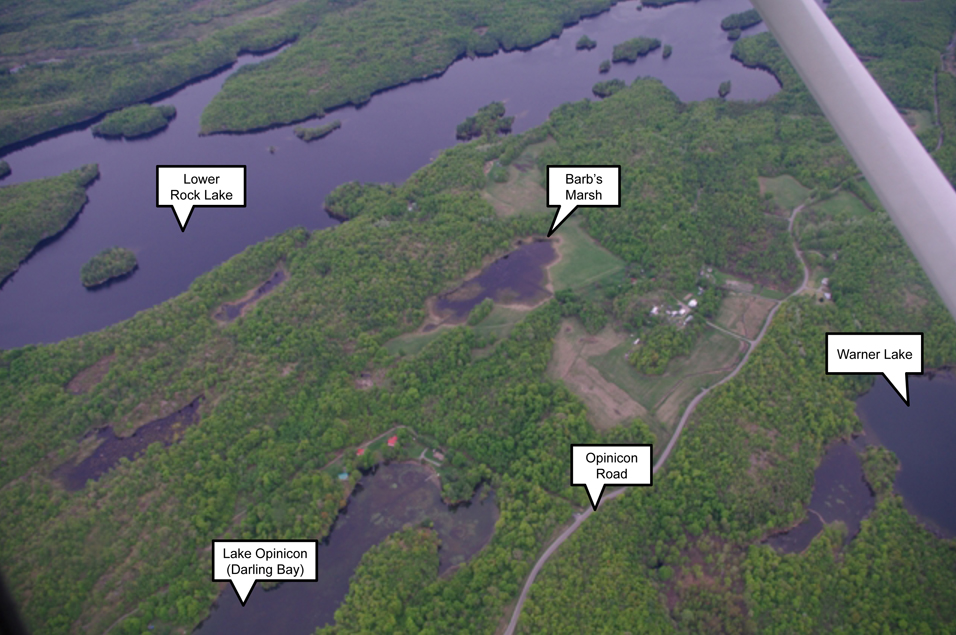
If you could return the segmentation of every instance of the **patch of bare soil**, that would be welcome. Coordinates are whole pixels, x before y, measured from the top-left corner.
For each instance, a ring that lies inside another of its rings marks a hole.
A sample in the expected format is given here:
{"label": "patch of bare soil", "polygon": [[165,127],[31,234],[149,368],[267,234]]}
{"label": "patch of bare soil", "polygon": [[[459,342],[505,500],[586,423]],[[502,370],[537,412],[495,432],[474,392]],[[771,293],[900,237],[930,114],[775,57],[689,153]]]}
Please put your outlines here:
{"label": "patch of bare soil", "polygon": [[620,388],[602,377],[599,371],[587,362],[588,358],[606,353],[622,341],[610,328],[595,336],[581,335],[582,331],[574,327],[570,321],[564,320],[555,341],[548,372],[551,376],[564,381],[568,388],[584,401],[592,418],[592,422],[598,429],[607,429],[624,421],[639,417],[645,418],[648,412]]}
{"label": "patch of bare soil", "polygon": [[70,380],[66,386],[66,390],[72,394],[76,395],[85,394],[102,381],[108,372],[110,365],[115,359],[116,355],[115,354],[104,357],[91,366],[83,370]]}
{"label": "patch of bare soil", "polygon": [[367,390],[376,387],[385,387],[387,384],[386,371],[383,369],[377,369],[370,372],[362,372],[359,377],[355,380],[355,385],[358,390]]}

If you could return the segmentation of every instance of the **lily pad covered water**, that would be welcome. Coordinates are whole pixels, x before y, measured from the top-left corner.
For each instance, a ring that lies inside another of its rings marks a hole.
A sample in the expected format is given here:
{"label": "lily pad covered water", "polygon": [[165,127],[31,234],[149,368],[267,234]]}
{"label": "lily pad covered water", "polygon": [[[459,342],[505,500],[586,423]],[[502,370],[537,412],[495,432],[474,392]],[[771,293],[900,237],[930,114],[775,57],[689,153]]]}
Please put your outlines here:
{"label": "lily pad covered water", "polygon": [[447,324],[458,324],[464,322],[472,310],[488,297],[498,304],[520,304],[533,305],[551,296],[551,292],[547,288],[547,276],[546,267],[554,261],[557,256],[553,243],[546,240],[538,240],[527,243],[492,263],[479,274],[452,291],[441,296],[434,302],[434,312]]}

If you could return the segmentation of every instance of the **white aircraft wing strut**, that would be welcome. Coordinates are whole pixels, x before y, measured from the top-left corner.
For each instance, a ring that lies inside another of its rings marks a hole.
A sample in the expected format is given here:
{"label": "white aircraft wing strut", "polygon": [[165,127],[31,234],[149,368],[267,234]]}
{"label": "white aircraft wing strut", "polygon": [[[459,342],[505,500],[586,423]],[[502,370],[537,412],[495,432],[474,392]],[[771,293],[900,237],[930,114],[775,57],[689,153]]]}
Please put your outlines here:
{"label": "white aircraft wing strut", "polygon": [[814,0],[751,0],[838,134],[907,242],[951,313],[956,318],[956,193],[861,62]]}

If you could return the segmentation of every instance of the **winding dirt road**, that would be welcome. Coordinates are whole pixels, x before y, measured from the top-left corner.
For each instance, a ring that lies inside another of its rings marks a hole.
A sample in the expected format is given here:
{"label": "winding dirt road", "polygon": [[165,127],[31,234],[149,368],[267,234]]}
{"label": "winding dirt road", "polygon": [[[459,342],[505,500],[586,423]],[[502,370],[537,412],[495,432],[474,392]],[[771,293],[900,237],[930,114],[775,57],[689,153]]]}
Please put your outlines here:
{"label": "winding dirt road", "polygon": [[[665,464],[677,442],[687,422],[699,404],[709,392],[734,378],[745,365],[754,349],[764,337],[776,313],[784,302],[805,290],[809,280],[809,270],[793,235],[793,225],[796,217],[804,208],[803,204],[793,210],[789,219],[788,228],[795,253],[803,268],[803,280],[799,287],[785,298],[776,302],[775,306],[770,311],[758,336],[753,341],[728,331],[726,332],[748,344],[748,349],[736,367],[727,375],[716,383],[700,392],[687,406],[669,442],[653,467],[652,473],[657,473]],[[520,617],[521,611],[536,577],[546,562],[554,553],[594,512],[589,506],[584,512],[577,514],[574,521],[548,546],[535,563],[523,587],[504,635],[513,635]],[[603,495],[599,507],[623,494],[627,489],[621,488]]]}

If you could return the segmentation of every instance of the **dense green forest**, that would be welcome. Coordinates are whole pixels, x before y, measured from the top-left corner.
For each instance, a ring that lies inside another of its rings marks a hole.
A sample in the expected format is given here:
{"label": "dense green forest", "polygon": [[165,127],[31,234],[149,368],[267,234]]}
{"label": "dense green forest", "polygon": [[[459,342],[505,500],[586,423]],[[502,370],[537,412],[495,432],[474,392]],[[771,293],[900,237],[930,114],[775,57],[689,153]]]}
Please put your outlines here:
{"label": "dense green forest", "polygon": [[583,34],[576,43],[575,48],[578,50],[591,50],[597,46],[597,42],[595,41],[585,34]]}
{"label": "dense green forest", "polygon": [[35,2],[7,2],[0,13],[0,147],[142,101],[233,63],[240,52],[265,51],[301,36],[313,29],[326,13],[343,10],[351,3],[346,0],[305,0],[291,5],[275,0],[136,0],[90,3],[83,0],[42,0]]}
{"label": "dense green forest", "polygon": [[641,37],[637,37],[616,45],[613,47],[612,62],[619,62],[624,61],[631,62],[635,62],[638,58],[646,55],[661,46],[661,41],[655,38]]}
{"label": "dense green forest", "polygon": [[137,259],[134,252],[128,249],[119,247],[112,247],[104,250],[97,254],[82,266],[80,273],[80,278],[83,285],[87,287],[94,287],[112,279],[125,275],[131,272],[138,266]]}
{"label": "dense green forest", "polygon": [[98,124],[93,127],[93,133],[100,136],[114,138],[119,137],[134,138],[150,134],[166,128],[169,121],[175,117],[176,111],[175,107],[170,105],[152,106],[146,103],[126,108],[108,115]]}
{"label": "dense green forest", "polygon": [[[336,612],[334,626],[316,630],[317,634],[327,635],[353,633],[394,632],[414,622],[414,618],[406,613],[405,608],[412,597],[420,593],[425,586],[436,579],[439,562],[438,552],[439,542],[436,531],[426,528],[416,528],[398,532],[390,536],[383,542],[373,547],[365,554],[350,584],[349,592],[343,604]],[[395,581],[386,587],[382,587],[382,580]]]}
{"label": "dense green forest", "polygon": [[[881,500],[857,537],[844,547],[840,526],[828,527],[804,554],[781,556],[754,541],[799,521],[810,498],[814,468],[830,440],[861,430],[852,401],[872,380],[824,374],[823,334],[829,330],[923,330],[928,367],[956,363],[956,327],[888,218],[856,180],[856,169],[771,37],[762,34],[734,45],[739,59],[776,71],[784,89],[765,105],[713,100],[684,105],[657,80],[640,80],[599,102],[583,101],[558,107],[547,123],[522,135],[455,145],[400,186],[348,184],[330,194],[325,206],[350,222],[311,234],[296,228],[250,248],[195,281],[188,291],[121,324],[59,343],[0,352],[0,562],[29,623],[37,633],[104,632],[128,634],[192,628],[207,613],[219,587],[210,581],[207,549],[212,538],[297,538],[326,536],[353,483],[334,481],[322,468],[340,451],[404,423],[470,459],[495,489],[500,515],[491,544],[449,576],[435,577],[435,535],[424,527],[405,530],[365,554],[332,632],[360,632],[380,623],[404,633],[492,633],[548,539],[588,502],[582,490],[568,485],[567,447],[570,443],[648,441],[648,427],[639,420],[601,435],[590,425],[583,402],[545,374],[561,319],[573,316],[594,333],[609,323],[661,331],[662,352],[682,344],[647,316],[649,298],[696,289],[706,266],[785,292],[802,277],[785,222],[760,190],[757,178],[789,174],[816,194],[794,226],[801,247],[823,253],[835,301],[823,305],[802,297],[786,302],[742,372],[704,399],[653,488],[634,488],[590,517],[542,570],[519,622],[521,632],[874,632],[946,632],[956,625],[956,550],[919,526],[889,489],[895,459],[880,452],[865,457],[866,474]],[[582,288],[532,310],[499,340],[469,325],[443,330],[416,356],[393,357],[383,344],[422,325],[426,298],[455,287],[464,275],[513,247],[515,239],[545,233],[550,216],[498,214],[484,196],[488,161],[507,168],[531,144],[541,144],[537,167],[565,163],[622,164],[622,208],[578,210],[586,231],[626,263],[631,284]],[[52,471],[92,450],[76,440],[105,423],[123,434],[200,396],[200,421],[167,449],[157,444],[73,494],[58,485]],[[834,14],[858,12],[935,51],[935,65],[956,24],[945,0],[833,0]],[[290,277],[251,311],[226,326],[211,319],[216,310],[269,278],[281,262]],[[105,364],[108,370],[86,393],[65,390],[71,378]],[[836,188],[861,202],[853,214],[826,202]],[[884,66],[882,80],[909,87],[906,67]],[[360,390],[355,379],[378,370],[388,382]],[[935,67],[914,66],[931,90]],[[953,157],[956,136],[950,136],[936,156]],[[930,17],[946,24],[921,31]]]}
{"label": "dense green forest", "polygon": [[366,103],[376,91],[441,73],[459,56],[491,55],[497,51],[531,47],[559,34],[565,26],[611,7],[611,0],[505,0],[380,0],[355,5],[351,10],[327,14],[313,30],[274,58],[258,65],[244,67],[229,79],[202,114],[203,132],[251,130],[306,119],[341,105]]}
{"label": "dense green forest", "polygon": [[21,263],[41,241],[62,231],[81,210],[87,200],[86,187],[98,177],[98,168],[94,163],[60,176],[17,184],[0,188],[0,281],[4,280],[18,268]]}
{"label": "dense green forest", "polygon": [[511,132],[514,116],[505,117],[506,107],[502,102],[495,101],[480,108],[475,115],[468,117],[456,127],[456,138],[463,140],[468,140],[478,137],[482,137],[489,141],[497,134],[507,134]]}
{"label": "dense green forest", "polygon": [[144,100],[233,63],[241,52],[265,52],[282,44],[293,43],[275,59],[242,69],[213,101],[203,119],[204,131],[245,130],[307,119],[341,104],[364,102],[376,91],[440,72],[461,55],[488,55],[502,48],[530,47],[559,34],[564,26],[609,8],[611,0],[510,0],[506,3],[432,0],[363,2],[356,0],[128,0],[91,4],[82,0],[43,0],[36,2],[10,2],[0,9],[0,147]]}
{"label": "dense green forest", "polygon": [[724,31],[743,30],[761,23],[763,19],[755,8],[750,10],[733,14],[725,18],[721,22],[721,27]]}
{"label": "dense green forest", "polygon": [[602,98],[607,97],[625,88],[626,84],[623,80],[615,79],[599,82],[592,87],[592,91],[595,96]]}

